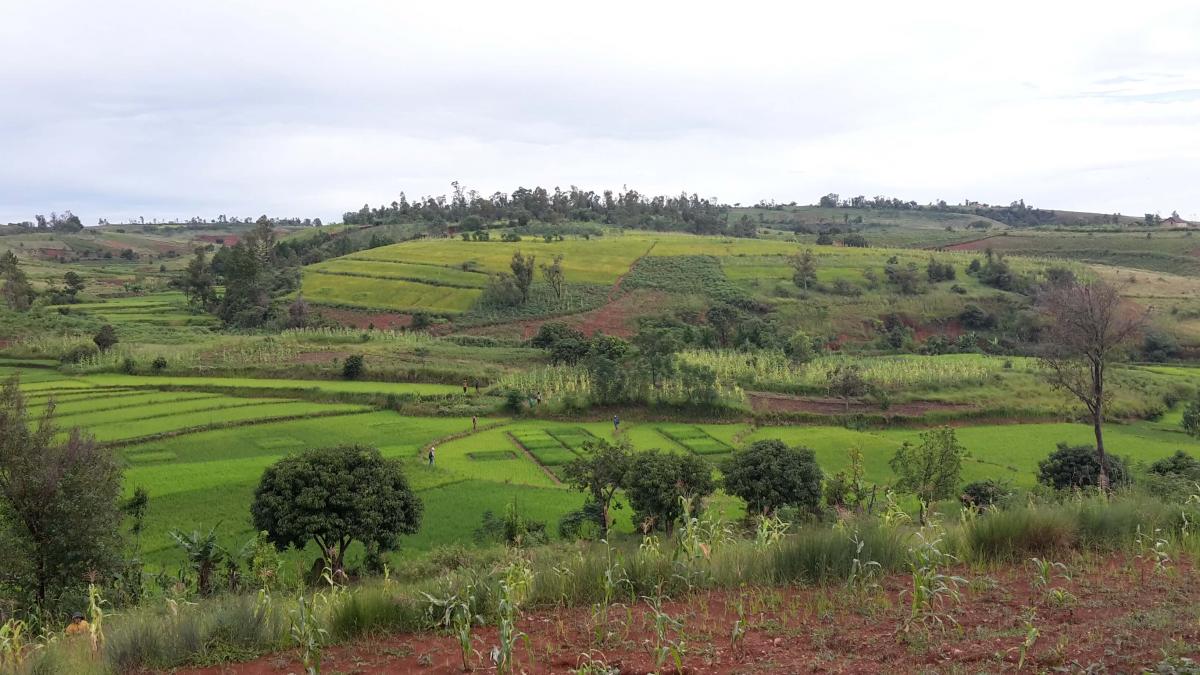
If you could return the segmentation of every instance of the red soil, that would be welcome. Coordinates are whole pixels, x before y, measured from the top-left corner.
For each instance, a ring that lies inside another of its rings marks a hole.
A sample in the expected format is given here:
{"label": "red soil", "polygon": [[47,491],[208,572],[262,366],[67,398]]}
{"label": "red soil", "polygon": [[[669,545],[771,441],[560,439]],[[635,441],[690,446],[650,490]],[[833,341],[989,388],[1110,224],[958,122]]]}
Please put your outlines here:
{"label": "red soil", "polygon": [[931,412],[948,411],[963,411],[973,409],[973,405],[928,401],[914,401],[903,403],[892,403],[886,411],[881,411],[878,405],[851,401],[848,408],[845,402],[837,399],[795,396],[765,392],[747,392],[747,396],[755,411],[791,413],[796,412],[826,415],[836,415],[870,413],[882,413],[887,415],[920,416]]}
{"label": "red soil", "polygon": [[321,316],[342,326],[366,329],[373,325],[376,329],[385,330],[390,330],[407,327],[411,324],[412,319],[411,315],[398,313],[379,313],[339,308],[322,307],[316,310]]}
{"label": "red soil", "polygon": [[607,303],[596,309],[572,315],[494,325],[464,330],[467,334],[511,337],[529,339],[536,335],[542,324],[549,322],[561,322],[590,336],[598,332],[619,337],[631,337],[636,331],[638,318],[660,314],[665,306],[665,294],[654,291],[636,291],[617,295]]}
{"label": "red soil", "polygon": [[[1200,575],[1191,565],[1174,563],[1157,575],[1150,561],[1120,557],[1094,560],[1075,559],[1069,579],[1055,577],[1050,584],[1074,595],[1056,604],[1046,590],[1033,586],[1034,572],[1027,566],[952,571],[969,580],[959,586],[960,602],[948,601],[936,612],[941,622],[927,621],[904,627],[910,616],[910,577],[895,574],[884,579],[880,591],[856,597],[839,588],[747,588],[740,592],[709,592],[662,603],[664,611],[682,623],[686,642],[683,673],[806,673],[1015,672],[1030,624],[1040,633],[1024,658],[1029,671],[1141,672],[1169,655],[1195,657],[1200,649]],[[653,672],[654,622],[645,600],[626,607],[610,607],[609,639],[599,644],[590,608],[534,611],[523,616],[517,626],[530,638],[516,647],[517,673],[565,673],[590,659],[625,673]],[[322,667],[331,673],[462,673],[456,642],[449,636],[425,633],[381,636],[325,650]],[[302,671],[294,652],[266,656],[250,663],[177,671],[190,674],[280,675]],[[477,629],[471,665],[481,672],[495,672],[488,654],[498,638],[494,627]],[[737,643],[730,640],[741,603],[747,631]],[[660,672],[678,672],[669,664]]]}

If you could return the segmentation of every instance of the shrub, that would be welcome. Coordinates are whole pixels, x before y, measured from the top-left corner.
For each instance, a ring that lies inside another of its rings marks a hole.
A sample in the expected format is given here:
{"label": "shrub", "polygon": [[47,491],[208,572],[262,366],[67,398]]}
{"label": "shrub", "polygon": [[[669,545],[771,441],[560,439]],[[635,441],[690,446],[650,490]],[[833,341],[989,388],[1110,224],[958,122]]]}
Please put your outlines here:
{"label": "shrub", "polygon": [[92,344],[79,344],[72,347],[61,355],[60,361],[65,364],[78,364],[85,360],[95,357],[99,352],[98,348]]}
{"label": "shrub", "polygon": [[480,543],[502,543],[516,547],[541,545],[548,541],[545,523],[528,518],[519,511],[515,502],[508,504],[502,516],[497,516],[490,510],[484,512],[480,527],[475,530],[474,535],[475,540]]}
{"label": "shrub", "polygon": [[968,484],[963,488],[960,500],[963,506],[981,508],[1002,504],[1012,496],[1012,489],[1005,481],[989,479]]}
{"label": "shrub", "polygon": [[152,369],[156,372],[160,372],[166,368],[168,364],[166,359],[162,356],[158,356],[153,360],[152,365]]}
{"label": "shrub", "polygon": [[1195,480],[1200,480],[1200,461],[1180,449],[1175,454],[1167,458],[1161,459],[1150,465],[1149,472],[1165,476],[1170,475],[1179,476]]}
{"label": "shrub", "polygon": [[801,447],[792,448],[778,440],[761,440],[735,453],[721,464],[726,492],[746,500],[748,513],[770,513],[783,506],[795,506],[814,510],[819,508],[823,475],[812,449]]}
{"label": "shrub", "polygon": [[364,359],[363,355],[351,355],[346,357],[343,366],[342,374],[344,379],[351,380],[359,379],[363,374],[365,370]]}
{"label": "shrub", "polygon": [[[1057,489],[1097,487],[1100,470],[1100,466],[1095,448],[1089,445],[1069,446],[1064,442],[1060,442],[1055,451],[1039,463],[1038,481],[1044,485]],[[1109,454],[1107,458],[1110,485],[1116,487],[1130,482],[1130,476],[1125,462],[1122,458]]]}

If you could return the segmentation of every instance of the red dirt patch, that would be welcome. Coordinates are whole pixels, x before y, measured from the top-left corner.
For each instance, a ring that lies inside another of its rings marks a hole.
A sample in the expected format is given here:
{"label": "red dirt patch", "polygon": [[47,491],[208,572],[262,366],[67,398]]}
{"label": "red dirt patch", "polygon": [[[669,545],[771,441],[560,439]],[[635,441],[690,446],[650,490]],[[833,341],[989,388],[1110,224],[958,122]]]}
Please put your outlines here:
{"label": "red dirt patch", "polygon": [[[1027,566],[950,570],[970,581],[959,586],[961,602],[947,602],[936,612],[942,623],[908,624],[911,577],[888,575],[877,592],[855,596],[838,587],[798,588],[751,587],[731,592],[709,592],[663,602],[663,611],[682,623],[687,645],[681,661],[685,673],[829,673],[1001,672],[1016,670],[1030,624],[1040,631],[1023,664],[1031,671],[1141,672],[1163,660],[1164,653],[1195,657],[1200,636],[1200,576],[1190,564],[1174,565],[1163,574],[1154,574],[1151,562],[1116,556],[1109,559],[1074,559],[1070,579],[1054,578],[1050,586],[1072,594],[1056,605],[1046,590],[1033,587],[1034,574]],[[644,599],[629,607],[613,606],[607,628],[610,637],[598,644],[590,607],[532,611],[518,620],[518,628],[530,637],[516,646],[517,673],[565,673],[589,659],[628,674],[653,672],[654,620]],[[455,640],[434,634],[400,634],[327,649],[322,658],[327,671],[368,674],[463,672]],[[292,651],[245,663],[175,672],[193,675],[279,675],[303,671]],[[488,653],[498,641],[495,628],[477,629],[471,665],[483,672],[494,672]],[[740,604],[747,631],[735,645],[730,639]],[[670,660],[661,672],[676,672]]]}
{"label": "red dirt patch", "polygon": [[366,329],[373,325],[376,329],[385,330],[391,330],[408,327],[412,321],[411,315],[396,313],[378,313],[340,308],[320,307],[315,311],[328,320],[343,326]]}
{"label": "red dirt patch", "polygon": [[541,326],[548,322],[560,322],[577,329],[589,337],[597,332],[620,337],[630,337],[635,333],[637,320],[642,317],[660,314],[664,306],[667,295],[661,292],[640,290],[618,295],[602,307],[573,315],[515,322],[468,329],[462,331],[467,334],[529,339],[536,335]]}
{"label": "red dirt patch", "polygon": [[835,399],[797,396],[766,392],[745,392],[755,412],[806,413],[824,415],[842,415],[849,414],[882,413],[886,415],[921,416],[930,412],[963,411],[974,409],[973,405],[930,401],[914,401],[902,403],[892,403],[886,411],[881,411],[879,406],[855,401],[851,401],[848,408],[845,402]]}

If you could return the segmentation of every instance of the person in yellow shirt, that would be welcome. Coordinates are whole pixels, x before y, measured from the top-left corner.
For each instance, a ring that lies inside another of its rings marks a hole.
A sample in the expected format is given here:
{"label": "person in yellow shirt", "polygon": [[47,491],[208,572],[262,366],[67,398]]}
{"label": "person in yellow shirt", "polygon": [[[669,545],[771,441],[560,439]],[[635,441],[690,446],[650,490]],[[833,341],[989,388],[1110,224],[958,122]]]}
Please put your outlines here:
{"label": "person in yellow shirt", "polygon": [[84,635],[89,633],[90,629],[90,625],[85,619],[82,613],[77,612],[72,615],[71,620],[65,631],[67,636]]}

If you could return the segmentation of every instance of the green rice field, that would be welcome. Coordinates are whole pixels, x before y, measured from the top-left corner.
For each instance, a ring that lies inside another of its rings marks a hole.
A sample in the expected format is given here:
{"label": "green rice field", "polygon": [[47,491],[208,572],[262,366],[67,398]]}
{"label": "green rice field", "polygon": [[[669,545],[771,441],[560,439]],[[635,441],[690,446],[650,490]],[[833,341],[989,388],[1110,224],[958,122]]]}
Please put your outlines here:
{"label": "green rice field", "polygon": [[[402,541],[401,556],[449,544],[469,542],[485,511],[499,512],[514,502],[527,516],[546,521],[552,534],[559,517],[582,504],[583,496],[561,484],[561,471],[591,440],[615,438],[611,421],[558,421],[481,418],[474,434],[468,417],[412,417],[352,404],[299,401],[268,393],[302,387],[309,383],[232,378],[194,378],[112,375],[71,376],[43,367],[22,367],[22,386],[35,409],[55,400],[60,428],[83,427],[101,442],[115,446],[126,464],[125,491],[144,487],[151,497],[144,543],[147,561],[170,569],[183,559],[166,532],[174,528],[216,528],[223,546],[237,549],[254,535],[248,509],[262,470],[283,456],[314,447],[353,443],[377,446],[385,456],[401,459],[410,482],[426,504],[422,531]],[[775,438],[812,448],[827,475],[848,468],[847,449],[857,446],[865,455],[867,480],[885,485],[893,479],[888,461],[902,442],[916,440],[918,429],[872,429],[857,431],[835,426],[766,426],[762,425],[623,421],[619,435],[638,452],[654,448],[680,453],[693,453],[715,464],[749,441]],[[1059,442],[1090,443],[1092,429],[1082,424],[1048,423],[962,426],[956,432],[970,454],[964,465],[963,482],[998,477],[1025,488],[1034,485],[1037,465]],[[1158,421],[1110,425],[1106,433],[1110,451],[1136,462],[1150,462],[1182,449],[1196,452],[1200,443],[1178,431],[1178,409]],[[314,381],[310,384],[345,391],[387,391],[440,395],[454,393],[453,386]],[[718,495],[712,505],[730,518],[740,516],[740,502]],[[618,528],[631,530],[628,509],[618,511]],[[16,371],[18,361],[0,365],[0,375]],[[436,447],[434,464],[426,460],[429,447]],[[234,395],[240,388],[253,395]]]}

